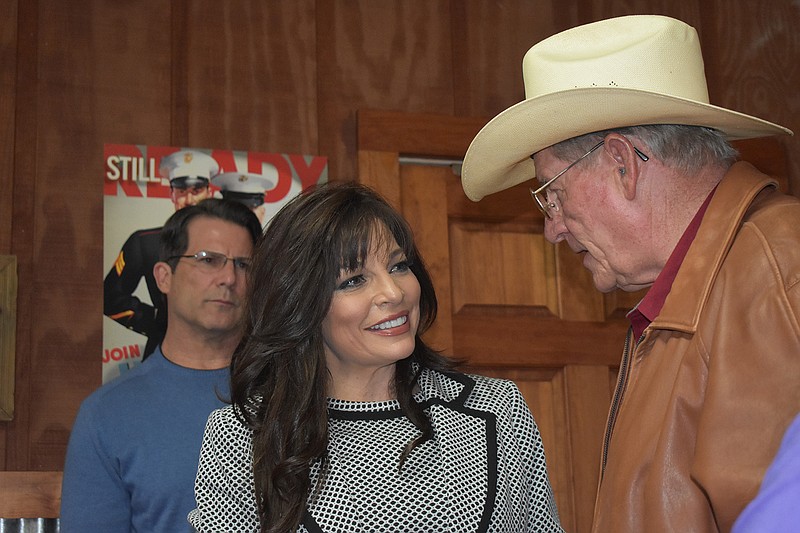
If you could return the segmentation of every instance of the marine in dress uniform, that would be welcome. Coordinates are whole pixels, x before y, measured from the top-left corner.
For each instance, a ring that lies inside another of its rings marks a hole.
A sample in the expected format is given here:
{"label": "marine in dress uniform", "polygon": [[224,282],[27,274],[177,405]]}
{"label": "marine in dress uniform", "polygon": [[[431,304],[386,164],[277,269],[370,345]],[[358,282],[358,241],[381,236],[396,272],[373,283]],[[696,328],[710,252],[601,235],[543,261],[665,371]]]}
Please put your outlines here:
{"label": "marine in dress uniform", "polygon": [[[161,342],[165,334],[167,317],[166,300],[158,288],[153,275],[153,268],[159,259],[161,226],[136,231],[129,236],[104,280],[104,314],[125,327],[147,337],[143,358],[147,358]],[[162,159],[160,169],[161,176],[169,180],[172,200],[176,211],[188,205],[193,205],[210,196],[209,185],[212,177],[218,173],[219,166],[215,159],[208,154],[194,150],[181,150]],[[151,303],[144,302],[133,294],[144,278]]]}
{"label": "marine in dress uniform", "polygon": [[275,187],[278,179],[277,169],[270,165],[264,165],[264,174],[241,172],[229,172],[221,173],[211,179],[212,184],[219,187],[223,198],[239,202],[250,208],[258,217],[263,227],[266,223],[265,192]]}

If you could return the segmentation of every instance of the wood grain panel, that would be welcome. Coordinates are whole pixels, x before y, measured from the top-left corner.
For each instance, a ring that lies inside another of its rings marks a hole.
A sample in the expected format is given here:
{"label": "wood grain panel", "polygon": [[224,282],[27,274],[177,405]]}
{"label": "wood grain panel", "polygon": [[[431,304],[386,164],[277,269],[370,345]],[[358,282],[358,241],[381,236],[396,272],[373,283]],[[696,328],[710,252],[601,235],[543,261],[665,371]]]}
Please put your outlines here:
{"label": "wood grain panel", "polygon": [[784,143],[776,137],[763,138],[733,141],[733,145],[739,151],[740,159],[752,163],[756,168],[778,180],[782,191],[790,193],[790,184],[788,178],[790,174],[787,156]]}
{"label": "wood grain panel", "polygon": [[57,518],[60,512],[62,472],[58,471],[43,471],[39,472],[19,471],[0,471],[0,517],[13,518]]}
{"label": "wood grain panel", "polygon": [[[44,149],[36,152],[35,171],[30,177],[38,192],[35,196],[34,253],[31,264],[31,343],[29,398],[29,426],[24,457],[20,457],[19,468],[35,465],[39,469],[61,469],[72,420],[81,400],[101,383],[100,367],[102,302],[102,198],[100,166],[103,142],[144,142],[163,145],[168,141],[170,113],[169,56],[160,52],[170,49],[169,23],[170,5],[154,1],[148,6],[94,1],[81,10],[66,3],[53,3],[38,21],[37,93],[36,140]],[[65,370],[81,377],[64,387]],[[65,37],[71,46],[63,46]]]}
{"label": "wood grain panel", "polygon": [[453,45],[454,80],[455,110],[458,115],[491,117],[508,107],[524,99],[521,65],[523,56],[532,45],[554,32],[554,12],[563,12],[572,8],[571,3],[557,2],[541,2],[533,3],[527,0],[513,0],[501,2],[488,2],[484,0],[451,0],[453,15],[452,21]]}
{"label": "wood grain panel", "polygon": [[[800,33],[796,30],[800,22],[800,11],[796,3],[767,0],[738,1],[713,0],[701,2],[702,30],[701,37],[711,102],[715,104],[775,122],[800,132],[800,71],[797,67],[797,58],[800,53]],[[796,196],[800,191],[800,139],[793,137],[781,137],[779,141],[791,155],[789,188]]]}
{"label": "wood grain panel", "polygon": [[[0,114],[3,118],[0,122],[0,191],[13,191],[14,140],[15,124],[16,86],[17,32],[17,0],[0,3]],[[5,192],[0,195],[0,254],[8,254],[11,248],[12,232],[12,194]]]}
{"label": "wood grain panel", "polygon": [[712,0],[701,3],[702,29],[702,40],[710,97],[713,103],[775,122],[782,123],[786,117],[787,106],[799,106],[787,100],[787,94],[797,94],[800,75],[797,71],[796,56],[780,52],[800,48],[800,34],[792,21],[798,18],[798,7],[790,2],[776,2],[768,0],[754,0],[746,2]]}
{"label": "wood grain panel", "polygon": [[497,230],[497,226],[488,228],[483,225],[453,222],[450,229],[450,245],[452,249],[453,309],[457,314],[465,305],[504,306],[521,306],[540,307],[542,314],[558,315],[557,293],[554,269],[553,247],[540,234]]}
{"label": "wood grain panel", "polygon": [[14,418],[15,365],[16,334],[18,281],[16,256],[11,255],[0,255],[0,421],[8,421]]}
{"label": "wood grain panel", "polygon": [[[37,375],[29,386],[30,399],[30,435],[27,451],[29,463],[47,471],[56,468],[63,469],[63,462],[72,422],[78,407],[83,398],[99,386],[100,379],[101,331],[97,324],[98,316],[102,316],[102,309],[98,304],[98,293],[86,284],[63,284],[43,283],[34,294],[32,304],[38,316],[46,318],[47,323],[38,325],[38,334],[32,338],[33,366]],[[86,314],[76,314],[74,309],[87,309]]]}
{"label": "wood grain panel", "polygon": [[[401,165],[400,181],[403,192],[403,200],[402,211],[414,230],[415,240],[437,291],[438,315],[436,323],[425,335],[426,342],[432,347],[448,355],[453,355],[450,255],[448,243],[446,181],[451,176],[448,168],[437,168],[432,171],[416,165]],[[427,192],[424,196],[418,195],[414,192],[424,188]]]}
{"label": "wood grain panel", "polygon": [[525,226],[529,232],[541,234],[543,230],[543,217],[536,207],[529,191],[531,182],[525,182],[516,186],[486,197],[479,202],[474,202],[468,199],[464,193],[459,178],[448,181],[448,211],[452,219],[479,220],[485,223],[491,222],[500,224],[509,223],[520,227]]}
{"label": "wood grain panel", "polygon": [[[455,316],[453,323],[454,351],[457,356],[468,358],[470,364],[520,366],[534,365],[539,366],[558,367],[567,364],[593,364],[618,365],[627,325],[623,320],[601,322],[575,322],[536,316],[526,308],[506,308],[467,308]],[[496,338],[504,339],[500,348],[497,343]]]}
{"label": "wood grain panel", "polygon": [[440,112],[453,113],[452,54],[449,3],[423,0],[389,0],[378,2],[363,0],[344,2],[325,0],[317,4],[317,38],[321,45],[318,52],[320,152],[330,157],[330,176],[335,179],[354,178],[357,140],[356,113],[358,109],[369,108],[427,113]]}
{"label": "wood grain panel", "polygon": [[381,192],[383,196],[395,209],[402,211],[402,199],[399,161],[397,152],[366,151],[360,151],[358,156],[359,182]]}
{"label": "wood grain panel", "polygon": [[[11,253],[17,256],[18,272],[18,288],[17,309],[15,417],[13,421],[3,425],[5,432],[4,453],[0,460],[4,469],[21,470],[30,468],[27,458],[31,401],[29,388],[33,377],[31,371],[31,335],[35,330],[32,323],[34,312],[31,305],[33,289],[34,211],[36,165],[37,153],[29,148],[37,145],[37,94],[31,88],[36,87],[38,72],[34,61],[22,60],[17,63],[14,152],[14,182],[10,190],[13,197],[12,208]],[[19,58],[35,58],[38,52],[38,12],[36,4],[23,1],[18,7],[18,35],[17,50]]]}
{"label": "wood grain panel", "polygon": [[[16,86],[18,43],[17,27],[18,19],[18,0],[10,0],[0,3],[0,117],[5,117],[0,126],[0,191],[4,191],[0,195],[0,254],[11,254],[13,235],[14,163],[15,146]],[[6,466],[7,424],[0,424],[0,470]],[[12,373],[11,380],[16,377]]]}
{"label": "wood grain panel", "polygon": [[571,25],[585,23],[607,18],[619,16],[641,14],[653,14],[664,15],[680,19],[699,29],[701,25],[701,19],[700,8],[701,0],[688,0],[677,2],[670,0],[583,0],[579,3],[583,4],[582,15],[589,14],[588,18],[569,23]]}
{"label": "wood grain panel", "polygon": [[582,264],[583,255],[577,255],[571,250],[566,242],[562,241],[556,244],[557,272],[556,276],[562,281],[558,286],[559,309],[561,318],[569,320],[590,320],[601,321],[605,319],[603,300],[603,295],[596,290],[593,283],[591,273]]}
{"label": "wood grain panel", "polygon": [[454,39],[454,64],[463,66],[454,71],[455,110],[458,115],[491,117],[510,106],[524,99],[521,63],[524,55],[531,46],[548,36],[573,26],[613,16],[648,13],[664,14],[700,24],[699,0],[676,2],[669,0],[574,0],[570,2],[541,2],[534,5],[526,0],[512,0],[499,3],[480,0],[451,0],[453,35],[464,35],[463,39]]}
{"label": "wood grain panel", "polygon": [[170,21],[170,41],[172,45],[169,52],[170,68],[170,127],[169,146],[189,146],[189,108],[188,49],[186,44],[191,35],[188,13],[188,0],[174,0],[170,3],[173,15]]}
{"label": "wood grain panel", "polygon": [[[511,370],[495,373],[495,376],[514,380],[518,385],[529,406],[541,433],[547,460],[548,472],[559,512],[561,524],[565,531],[576,531],[575,510],[576,503],[573,492],[573,454],[571,449],[568,430],[569,424],[569,417],[564,399],[567,392],[565,381],[565,374],[563,369],[551,370],[552,376],[548,383],[536,376],[543,371],[537,369]],[[530,384],[536,384],[540,385],[531,391]]]}
{"label": "wood grain panel", "polygon": [[564,371],[553,369],[533,369],[527,368],[509,369],[504,372],[482,367],[478,372],[490,376],[513,380],[519,388],[534,417],[541,435],[546,455],[548,473],[562,522],[562,526],[568,531],[575,531],[572,517],[574,513],[572,493],[572,464],[568,438],[564,430],[567,426],[567,415],[564,403]]}
{"label": "wood grain panel", "polygon": [[319,84],[317,63],[316,4],[315,0],[295,0],[288,2],[195,0],[188,3],[186,13],[175,13],[174,24],[184,17],[189,29],[185,42],[172,42],[185,50],[188,116],[186,142],[192,146],[258,151],[320,155],[317,105]]}
{"label": "wood grain panel", "polygon": [[611,398],[608,387],[608,365],[570,365],[565,368],[565,385],[567,389],[564,395],[567,403],[567,418],[569,426],[569,443],[571,451],[572,484],[575,513],[576,529],[580,531],[590,531],[592,522],[594,504],[599,476],[603,437],[605,429],[605,423]]}
{"label": "wood grain panel", "polygon": [[[451,158],[461,157],[465,154],[471,140],[485,124],[484,119],[470,119],[437,113],[416,113],[412,115],[402,112],[373,109],[359,109],[358,114],[359,123],[358,136],[358,145],[361,151],[380,151],[389,149],[405,154],[421,154]],[[433,146],[428,140],[433,137],[438,139]]]}

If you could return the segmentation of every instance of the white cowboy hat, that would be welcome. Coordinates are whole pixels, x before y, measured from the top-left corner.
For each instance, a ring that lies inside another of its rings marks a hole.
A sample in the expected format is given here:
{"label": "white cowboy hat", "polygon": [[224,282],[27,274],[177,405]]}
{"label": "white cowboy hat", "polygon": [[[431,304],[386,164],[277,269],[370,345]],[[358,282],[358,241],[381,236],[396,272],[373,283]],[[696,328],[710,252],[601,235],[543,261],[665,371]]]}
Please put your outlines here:
{"label": "white cowboy hat", "polygon": [[547,147],[573,137],[612,128],[653,124],[677,124],[705,126],[719,130],[732,140],[793,133],[788,129],[758,118],[710,104],[698,36],[694,28],[676,19],[653,15],[633,15],[604,20],[572,28],[543,40],[529,49],[523,60],[523,75],[526,99],[500,113],[482,128],[469,146],[462,166],[462,186],[467,196],[474,201],[536,177],[531,155]]}

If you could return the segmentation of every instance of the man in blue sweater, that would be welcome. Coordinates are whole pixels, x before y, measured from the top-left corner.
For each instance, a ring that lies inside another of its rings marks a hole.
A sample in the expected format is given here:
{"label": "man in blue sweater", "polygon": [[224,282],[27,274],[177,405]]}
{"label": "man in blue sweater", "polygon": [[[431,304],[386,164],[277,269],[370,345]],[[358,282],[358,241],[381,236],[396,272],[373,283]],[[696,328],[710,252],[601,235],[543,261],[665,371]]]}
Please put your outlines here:
{"label": "man in blue sweater", "polygon": [[233,201],[210,199],[173,213],[161,232],[160,260],[153,269],[154,277],[168,301],[168,327],[162,343],[143,364],[97,390],[83,402],[72,429],[64,471],[61,512],[61,532],[169,532],[192,531],[186,517],[195,506],[194,484],[201,441],[207,417],[228,396],[230,358],[241,337],[240,324],[248,269],[253,246],[262,229],[257,217],[246,207]]}

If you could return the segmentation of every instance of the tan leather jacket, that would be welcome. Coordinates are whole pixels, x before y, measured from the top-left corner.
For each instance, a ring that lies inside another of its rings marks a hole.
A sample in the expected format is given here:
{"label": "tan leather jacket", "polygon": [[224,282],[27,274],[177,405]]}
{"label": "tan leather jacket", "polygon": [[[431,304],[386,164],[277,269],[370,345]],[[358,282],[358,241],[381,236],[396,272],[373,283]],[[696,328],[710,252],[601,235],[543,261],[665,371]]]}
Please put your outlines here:
{"label": "tan leather jacket", "polygon": [[738,515],[753,497],[790,421],[800,408],[800,201],[778,193],[775,182],[746,163],[735,163],[718,187],[658,318],[646,329],[627,364],[623,361],[622,399],[615,408],[606,462],[597,497],[593,527],[594,533],[657,532],[683,533],[729,531]]}

